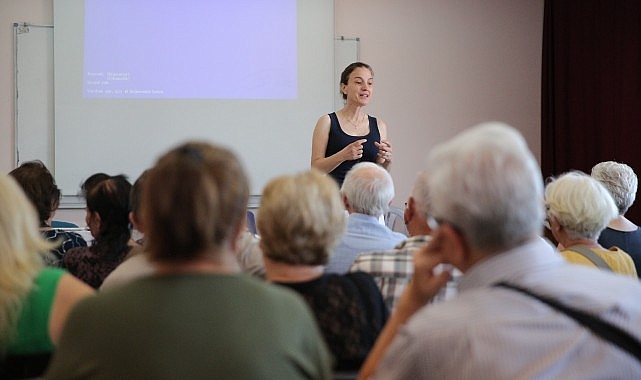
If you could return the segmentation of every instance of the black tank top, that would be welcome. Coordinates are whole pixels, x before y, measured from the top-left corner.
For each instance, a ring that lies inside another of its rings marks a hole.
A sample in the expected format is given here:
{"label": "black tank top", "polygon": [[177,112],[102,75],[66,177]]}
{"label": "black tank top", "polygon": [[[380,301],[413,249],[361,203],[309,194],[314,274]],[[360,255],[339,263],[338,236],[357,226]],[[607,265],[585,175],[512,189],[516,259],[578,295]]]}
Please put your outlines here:
{"label": "black tank top", "polygon": [[338,152],[348,145],[360,139],[368,139],[363,145],[363,155],[361,159],[344,161],[332,171],[328,174],[338,182],[341,187],[346,174],[352,166],[359,162],[376,162],[376,156],[379,150],[374,144],[374,142],[380,142],[380,135],[376,118],[368,115],[369,127],[369,134],[362,136],[353,136],[349,135],[342,130],[335,112],[329,114],[331,122],[330,125],[329,137],[325,154],[326,158]]}

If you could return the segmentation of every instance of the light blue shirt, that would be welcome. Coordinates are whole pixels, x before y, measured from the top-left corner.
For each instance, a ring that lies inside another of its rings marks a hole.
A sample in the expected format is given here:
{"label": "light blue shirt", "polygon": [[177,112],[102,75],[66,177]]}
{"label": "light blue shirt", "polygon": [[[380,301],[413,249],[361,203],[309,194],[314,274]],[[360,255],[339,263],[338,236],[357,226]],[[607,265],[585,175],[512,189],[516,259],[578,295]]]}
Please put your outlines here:
{"label": "light blue shirt", "polygon": [[346,230],[341,239],[335,248],[331,257],[325,269],[325,273],[333,273],[344,274],[348,272],[356,257],[360,254],[366,252],[385,250],[391,249],[408,237],[403,234],[393,231],[383,224],[380,223],[377,217],[358,213],[352,213],[348,217]]}
{"label": "light blue shirt", "polygon": [[479,262],[464,274],[459,283],[458,296],[449,301],[426,306],[411,318],[399,331],[380,364],[374,378],[379,379],[624,379],[641,378],[641,363],[621,349],[599,338],[569,317],[530,297],[512,290],[493,287],[496,282],[506,281],[557,300],[562,303],[590,313],[619,326],[641,341],[641,284],[635,279],[590,267],[567,263],[549,243],[539,238],[510,251],[504,252]]}

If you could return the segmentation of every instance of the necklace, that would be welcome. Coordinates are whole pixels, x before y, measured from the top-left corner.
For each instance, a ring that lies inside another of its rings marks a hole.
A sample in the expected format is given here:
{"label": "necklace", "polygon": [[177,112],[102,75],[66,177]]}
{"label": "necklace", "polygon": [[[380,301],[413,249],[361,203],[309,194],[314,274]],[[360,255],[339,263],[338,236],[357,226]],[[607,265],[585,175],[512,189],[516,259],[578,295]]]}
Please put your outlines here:
{"label": "necklace", "polygon": [[356,118],[356,121],[351,120],[346,117],[345,118],[346,121],[352,126],[354,130],[357,130],[359,127],[362,119],[360,111]]}

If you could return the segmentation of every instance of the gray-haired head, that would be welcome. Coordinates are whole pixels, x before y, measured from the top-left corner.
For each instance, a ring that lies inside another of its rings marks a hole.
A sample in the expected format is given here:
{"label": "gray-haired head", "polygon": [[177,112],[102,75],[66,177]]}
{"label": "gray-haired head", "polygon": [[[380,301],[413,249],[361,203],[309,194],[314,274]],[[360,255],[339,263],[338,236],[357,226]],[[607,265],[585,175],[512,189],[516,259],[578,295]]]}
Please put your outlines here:
{"label": "gray-haired head", "polygon": [[433,149],[428,159],[430,210],[434,217],[448,222],[459,229],[465,237],[470,248],[487,252],[496,252],[514,247],[541,232],[544,218],[543,183],[539,167],[521,134],[514,128],[499,122],[489,122],[472,127]]}
{"label": "gray-haired head", "polygon": [[386,170],[377,164],[369,162],[362,162],[353,166],[347,173],[341,188],[341,192],[347,199],[351,208],[354,212],[379,217],[387,211],[390,203],[394,196],[394,187],[392,178]]}
{"label": "gray-haired head", "polygon": [[591,171],[591,176],[597,180],[608,189],[613,198],[618,209],[618,213],[621,215],[625,214],[629,208],[634,203],[638,187],[638,180],[637,176],[632,168],[625,164],[612,161],[607,161],[596,164]]}

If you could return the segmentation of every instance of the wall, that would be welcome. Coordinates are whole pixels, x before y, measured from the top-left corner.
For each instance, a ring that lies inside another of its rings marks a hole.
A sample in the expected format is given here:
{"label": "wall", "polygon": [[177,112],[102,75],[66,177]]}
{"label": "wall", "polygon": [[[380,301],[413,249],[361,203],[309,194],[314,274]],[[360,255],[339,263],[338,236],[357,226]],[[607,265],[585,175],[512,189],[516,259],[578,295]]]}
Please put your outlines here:
{"label": "wall", "polygon": [[394,153],[391,172],[395,182],[397,196],[393,203],[401,206],[411,191],[413,180],[430,148],[465,128],[486,120],[502,120],[522,131],[535,157],[540,158],[541,62],[544,0],[398,0],[393,2],[378,0],[335,0],[335,31],[337,35],[360,37],[361,60],[372,65],[375,73],[375,90],[369,109],[370,114],[380,117],[387,123]]}
{"label": "wall", "polygon": [[13,22],[25,21],[34,24],[53,25],[53,11],[52,0],[0,0],[0,172],[6,173],[15,167],[14,107],[15,91],[13,29]]}
{"label": "wall", "polygon": [[[367,112],[382,119],[387,123],[394,150],[392,173],[397,189],[396,205],[402,205],[411,190],[412,182],[430,148],[465,128],[486,120],[501,120],[509,123],[521,130],[536,157],[540,157],[540,120],[541,58],[544,0],[398,0],[393,2],[378,0],[335,0],[335,35],[360,38],[361,59],[373,66],[375,73],[375,94]],[[14,123],[13,22],[24,21],[36,24],[49,24],[53,23],[52,0],[0,0],[0,171],[7,172],[14,167]],[[57,218],[84,224],[84,212],[80,210],[60,210]]]}

